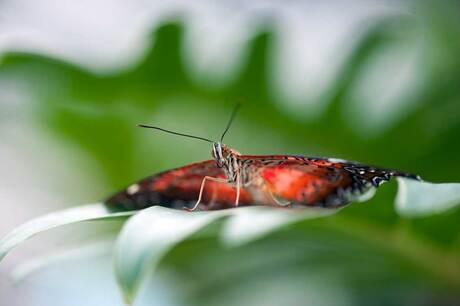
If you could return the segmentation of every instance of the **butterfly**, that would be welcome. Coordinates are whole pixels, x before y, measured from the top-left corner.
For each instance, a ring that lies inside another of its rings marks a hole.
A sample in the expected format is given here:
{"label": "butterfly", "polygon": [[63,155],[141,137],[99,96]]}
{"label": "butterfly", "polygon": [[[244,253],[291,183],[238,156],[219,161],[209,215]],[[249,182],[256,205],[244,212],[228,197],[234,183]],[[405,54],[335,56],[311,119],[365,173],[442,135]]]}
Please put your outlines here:
{"label": "butterfly", "polygon": [[219,141],[213,141],[202,137],[175,132],[151,125],[140,125],[141,127],[154,129],[181,136],[202,140],[212,144],[212,160],[207,160],[166,171],[153,175],[133,184],[109,198],[105,203],[126,209],[140,209],[156,205],[192,211],[197,210],[212,210],[251,205],[265,205],[281,207],[313,207],[336,208],[343,206],[355,200],[394,177],[403,177],[420,180],[419,176],[394,170],[374,167],[359,163],[332,158],[321,158],[293,155],[244,155],[224,144],[223,140],[235,116],[239,104],[233,111],[229,121]]}

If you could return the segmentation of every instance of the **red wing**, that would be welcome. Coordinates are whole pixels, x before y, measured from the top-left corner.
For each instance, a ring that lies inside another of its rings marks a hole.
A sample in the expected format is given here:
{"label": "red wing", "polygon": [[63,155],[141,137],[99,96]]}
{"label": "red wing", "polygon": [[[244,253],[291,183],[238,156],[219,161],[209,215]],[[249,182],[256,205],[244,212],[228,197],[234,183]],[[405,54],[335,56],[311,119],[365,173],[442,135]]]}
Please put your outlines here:
{"label": "red wing", "polygon": [[254,171],[258,171],[264,182],[265,186],[275,197],[296,204],[312,206],[335,207],[345,205],[360,196],[371,187],[378,187],[382,182],[387,181],[394,176],[403,176],[419,180],[417,176],[392,170],[371,167],[363,164],[335,159],[317,158],[312,158],[300,156],[279,155],[267,156],[255,156],[245,155],[241,157],[246,165]]}
{"label": "red wing", "polygon": [[[226,177],[222,169],[217,167],[214,160],[207,160],[163,172],[146,178],[138,182],[133,184],[124,190],[116,194],[106,201],[107,204],[117,207],[121,206],[127,209],[138,209],[156,205],[182,209],[184,206],[191,207],[195,204],[198,199],[201,185],[205,176],[225,179]],[[230,207],[234,207],[236,196],[236,188],[230,184],[211,181],[207,180],[203,192],[201,203],[208,209],[217,209]],[[251,197],[244,188],[240,190],[240,198],[239,203],[243,205],[251,203]]]}

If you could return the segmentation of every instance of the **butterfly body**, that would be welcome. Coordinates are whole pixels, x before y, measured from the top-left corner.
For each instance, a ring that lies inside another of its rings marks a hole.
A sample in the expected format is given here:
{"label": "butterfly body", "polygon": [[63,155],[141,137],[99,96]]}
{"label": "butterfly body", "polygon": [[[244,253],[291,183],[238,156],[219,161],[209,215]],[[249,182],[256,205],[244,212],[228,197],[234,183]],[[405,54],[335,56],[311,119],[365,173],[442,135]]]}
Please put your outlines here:
{"label": "butterfly body", "polygon": [[219,142],[214,142],[212,153],[214,160],[203,161],[157,174],[132,185],[109,199],[107,204],[122,206],[128,209],[137,209],[157,205],[179,208],[210,210],[229,208],[241,205],[299,206],[335,208],[347,204],[363,195],[367,191],[398,175],[419,180],[418,176],[397,171],[373,167],[353,162],[327,158],[316,158],[292,155],[242,155],[238,152]]}

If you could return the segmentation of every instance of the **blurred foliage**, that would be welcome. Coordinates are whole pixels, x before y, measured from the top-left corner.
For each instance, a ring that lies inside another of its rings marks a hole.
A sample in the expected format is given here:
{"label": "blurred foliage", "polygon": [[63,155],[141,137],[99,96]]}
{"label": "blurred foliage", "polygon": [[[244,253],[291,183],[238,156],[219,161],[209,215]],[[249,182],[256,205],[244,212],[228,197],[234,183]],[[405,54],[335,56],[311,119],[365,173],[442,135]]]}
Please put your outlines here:
{"label": "blurred foliage", "polygon": [[[319,118],[307,120],[283,110],[283,102],[273,98],[270,80],[270,55],[276,42],[276,34],[269,30],[260,33],[249,43],[241,70],[226,84],[221,86],[205,86],[206,80],[197,81],[186,69],[181,55],[184,29],[181,23],[167,23],[157,28],[152,35],[152,46],[138,63],[125,70],[99,74],[47,56],[33,54],[9,53],[4,55],[0,67],[0,76],[22,81],[35,100],[30,111],[41,125],[58,139],[76,144],[74,148],[100,164],[104,181],[94,182],[104,188],[108,194],[142,177],[157,171],[208,158],[210,149],[201,143],[137,129],[136,123],[154,123],[163,127],[213,138],[217,137],[233,106],[238,100],[244,100],[244,106],[227,139],[227,143],[244,153],[289,153],[339,157],[417,173],[427,180],[437,182],[460,182],[460,22],[455,10],[431,10],[427,8],[423,21],[405,17],[382,20],[365,34],[340,70],[334,82],[321,99],[328,106]],[[258,280],[273,279],[273,287],[278,286],[277,278],[284,282],[303,283],[314,270],[325,286],[331,281],[335,287],[345,288],[354,305],[399,305],[403,304],[440,305],[460,301],[458,275],[452,279],[451,272],[460,270],[460,244],[459,209],[440,215],[408,220],[397,216],[392,205],[396,184],[383,185],[377,196],[365,204],[354,204],[331,217],[305,222],[279,231],[261,241],[231,250],[222,248],[211,238],[188,241],[180,245],[166,260],[165,265],[173,268],[178,285],[196,305],[232,304],[230,298],[239,294],[242,287],[255,288]],[[428,78],[420,89],[410,97],[416,102],[411,112],[375,137],[362,137],[349,122],[362,110],[351,108],[348,99],[351,90],[370,60],[386,46],[409,40],[421,27],[424,31],[424,71]],[[96,173],[88,173],[89,180]]]}

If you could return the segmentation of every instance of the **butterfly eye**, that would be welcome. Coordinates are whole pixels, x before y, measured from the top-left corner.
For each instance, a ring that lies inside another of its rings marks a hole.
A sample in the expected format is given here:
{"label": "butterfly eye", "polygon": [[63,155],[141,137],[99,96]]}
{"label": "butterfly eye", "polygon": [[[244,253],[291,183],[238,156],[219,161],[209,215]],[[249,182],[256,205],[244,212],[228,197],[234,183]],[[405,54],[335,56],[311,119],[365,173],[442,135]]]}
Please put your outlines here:
{"label": "butterfly eye", "polygon": [[213,146],[212,155],[215,160],[218,167],[222,168],[223,166],[223,164],[222,159],[223,159],[222,155],[221,150],[218,144],[214,144]]}

